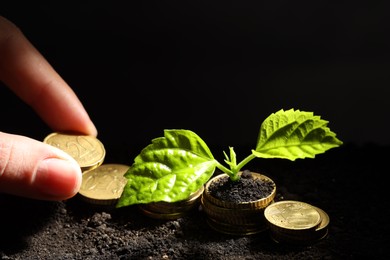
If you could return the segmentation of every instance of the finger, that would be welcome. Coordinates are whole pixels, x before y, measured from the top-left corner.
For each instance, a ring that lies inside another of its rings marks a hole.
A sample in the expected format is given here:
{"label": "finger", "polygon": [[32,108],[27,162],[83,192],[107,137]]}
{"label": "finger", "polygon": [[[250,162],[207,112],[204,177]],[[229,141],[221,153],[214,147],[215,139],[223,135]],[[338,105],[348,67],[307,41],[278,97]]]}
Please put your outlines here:
{"label": "finger", "polygon": [[72,131],[97,136],[97,131],[94,125],[79,99],[74,92],[45,59],[27,39],[19,29],[11,22],[0,16],[0,79],[15,93],[25,102],[30,105],[45,122],[55,131]]}
{"label": "finger", "polygon": [[31,198],[45,200],[64,200],[72,197],[77,193],[80,188],[82,177],[81,169],[77,162],[69,155],[61,150],[49,145],[27,137],[9,134],[0,132],[0,192]]}

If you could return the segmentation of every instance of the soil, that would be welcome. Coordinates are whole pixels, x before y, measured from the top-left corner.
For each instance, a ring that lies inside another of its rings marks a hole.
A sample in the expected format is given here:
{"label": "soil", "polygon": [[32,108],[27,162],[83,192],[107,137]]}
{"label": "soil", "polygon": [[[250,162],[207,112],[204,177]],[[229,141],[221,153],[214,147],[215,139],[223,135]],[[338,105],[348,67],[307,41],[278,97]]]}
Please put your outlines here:
{"label": "soil", "polygon": [[219,179],[219,182],[214,182],[210,185],[209,189],[212,196],[221,200],[231,202],[235,202],[239,203],[253,201],[269,196],[274,188],[274,183],[270,181],[266,181],[258,179],[253,178],[250,170],[244,170],[241,175],[240,179],[236,181],[232,181],[228,178]]}
{"label": "soil", "polygon": [[[349,143],[312,159],[292,161],[273,159],[256,161],[250,164],[251,170],[265,174],[274,180],[277,186],[277,195],[279,199],[292,199],[306,202],[316,206],[327,212],[330,218],[329,235],[311,246],[297,246],[275,243],[267,232],[245,236],[225,235],[212,230],[207,224],[205,215],[201,208],[196,208],[190,215],[174,220],[159,220],[146,217],[134,206],[117,209],[99,207],[86,203],[77,196],[66,201],[53,202],[39,201],[16,197],[4,194],[0,195],[0,259],[187,259],[372,259],[389,259],[388,244],[386,238],[390,231],[387,186],[385,180],[386,168],[390,154],[390,148],[377,145],[357,146]],[[107,162],[127,163],[121,160],[121,149],[112,149]]]}

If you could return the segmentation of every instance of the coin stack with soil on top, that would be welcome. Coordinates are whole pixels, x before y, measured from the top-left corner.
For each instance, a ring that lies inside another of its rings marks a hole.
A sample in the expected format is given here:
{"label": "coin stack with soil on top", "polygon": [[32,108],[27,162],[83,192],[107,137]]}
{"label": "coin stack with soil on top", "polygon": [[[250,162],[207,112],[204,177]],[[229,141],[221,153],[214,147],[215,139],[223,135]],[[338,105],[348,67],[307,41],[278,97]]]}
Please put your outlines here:
{"label": "coin stack with soil on top", "polygon": [[327,236],[328,232],[329,217],[327,213],[321,209],[310,204],[298,201],[288,200],[276,202],[270,205],[265,209],[264,214],[267,221],[271,238],[278,243],[284,243],[303,246],[312,244],[322,239]]}
{"label": "coin stack with soil on top", "polygon": [[114,206],[121,195],[127,180],[124,176],[129,167],[128,165],[118,164],[103,164],[106,153],[104,146],[96,137],[71,133],[63,133],[55,132],[50,134],[44,139],[44,143],[54,146],[64,151],[74,158],[78,163],[83,173],[82,183],[79,192],[80,197],[85,201],[91,204],[107,206]]}

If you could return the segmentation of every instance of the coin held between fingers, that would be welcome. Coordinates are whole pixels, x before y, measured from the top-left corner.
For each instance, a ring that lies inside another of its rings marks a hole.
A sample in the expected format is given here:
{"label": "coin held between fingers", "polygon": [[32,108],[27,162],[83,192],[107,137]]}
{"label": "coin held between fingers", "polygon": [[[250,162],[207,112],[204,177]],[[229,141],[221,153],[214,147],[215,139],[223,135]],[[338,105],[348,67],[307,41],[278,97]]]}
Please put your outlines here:
{"label": "coin held between fingers", "polygon": [[58,148],[66,152],[76,160],[80,166],[82,172],[93,169],[99,166],[103,163],[106,153],[103,145],[96,137],[87,135],[81,135],[68,133],[64,133],[54,132],[46,137],[43,142]]}

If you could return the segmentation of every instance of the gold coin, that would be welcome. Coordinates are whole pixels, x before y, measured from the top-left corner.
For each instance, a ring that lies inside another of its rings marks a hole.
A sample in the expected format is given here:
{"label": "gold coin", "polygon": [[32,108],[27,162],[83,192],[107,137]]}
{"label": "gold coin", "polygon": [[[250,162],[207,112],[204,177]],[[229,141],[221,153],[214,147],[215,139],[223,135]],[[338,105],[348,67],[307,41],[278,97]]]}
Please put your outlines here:
{"label": "gold coin", "polygon": [[141,212],[150,217],[157,219],[176,219],[189,214],[194,209],[199,206],[201,196],[204,190],[204,185],[201,188],[194,192],[190,194],[188,198],[180,201],[174,202],[164,202],[166,201],[153,202],[145,204],[139,204],[139,208]]}
{"label": "gold coin", "polygon": [[304,234],[297,234],[284,232],[272,231],[271,230],[270,235],[271,239],[278,243],[285,243],[295,245],[305,246],[310,245],[326,237],[328,233],[328,228],[326,227],[327,225],[322,226],[320,223],[321,228],[317,228],[317,229],[311,232]]}
{"label": "gold coin", "polygon": [[328,226],[330,222],[330,219],[328,214],[323,210],[317,207],[313,206],[319,213],[321,217],[321,222],[315,230],[315,237],[316,239],[320,239],[325,238],[328,232]]}
{"label": "gold coin", "polygon": [[321,222],[321,216],[318,210],[311,205],[307,203],[296,201],[287,200],[283,201],[276,202],[267,207],[264,212],[265,218],[269,222],[272,229],[281,232],[291,231],[296,233],[302,231],[311,231],[316,229]]}
{"label": "gold coin", "polygon": [[105,157],[105,149],[103,145],[97,138],[93,136],[73,134],[63,133],[54,132],[46,137],[43,142],[58,148],[66,152],[76,160],[80,166],[83,172],[97,167],[102,164]]}
{"label": "gold coin", "polygon": [[98,167],[88,171],[83,174],[83,178],[81,187],[79,193],[86,201],[94,204],[105,205],[111,205],[115,204],[120,197],[127,182],[127,180],[124,176],[130,166],[119,164],[103,164]]}
{"label": "gold coin", "polygon": [[175,220],[182,217],[190,213],[186,211],[169,213],[163,213],[151,211],[143,207],[140,206],[138,207],[141,212],[142,213],[147,216],[155,219],[166,220]]}
{"label": "gold coin", "polygon": [[207,220],[208,225],[213,229],[218,232],[230,235],[236,235],[240,236],[245,235],[250,235],[257,234],[266,230],[267,230],[267,225],[263,222],[259,222],[255,224],[234,224],[223,222],[220,221],[210,217],[208,217]]}
{"label": "gold coin", "polygon": [[188,211],[190,210],[199,204],[200,198],[204,190],[204,186],[201,187],[201,188],[194,192],[190,194],[190,196],[186,199],[174,202],[158,201],[160,202],[153,202],[145,204],[140,204],[139,206],[144,209],[150,211],[157,213],[167,214],[179,212]]}

